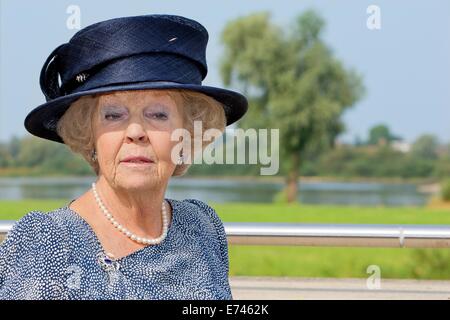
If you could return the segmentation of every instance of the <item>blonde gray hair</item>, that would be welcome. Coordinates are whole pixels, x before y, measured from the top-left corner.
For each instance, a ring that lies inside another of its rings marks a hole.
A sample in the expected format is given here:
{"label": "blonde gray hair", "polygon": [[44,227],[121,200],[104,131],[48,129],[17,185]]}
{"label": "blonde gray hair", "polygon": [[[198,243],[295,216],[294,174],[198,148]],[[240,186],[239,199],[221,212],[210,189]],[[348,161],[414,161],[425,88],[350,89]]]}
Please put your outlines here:
{"label": "blonde gray hair", "polygon": [[[58,122],[57,127],[57,132],[64,142],[72,151],[81,155],[88,162],[98,176],[100,170],[98,162],[92,159],[92,153],[95,148],[94,123],[100,94],[95,95],[84,96],[75,101],[71,105]],[[215,140],[205,141],[200,137],[194,135],[194,121],[201,121],[202,131],[203,132],[209,129],[219,129],[223,134],[226,124],[226,119],[223,106],[220,102],[204,94],[193,91],[178,89],[158,89],[158,91],[168,94],[175,102],[183,118],[184,128],[190,133],[193,140],[197,139],[201,139],[203,149]],[[180,176],[185,174],[190,166],[188,163],[176,164],[173,176]],[[195,144],[192,140],[191,147],[191,154],[193,154],[193,149]]]}

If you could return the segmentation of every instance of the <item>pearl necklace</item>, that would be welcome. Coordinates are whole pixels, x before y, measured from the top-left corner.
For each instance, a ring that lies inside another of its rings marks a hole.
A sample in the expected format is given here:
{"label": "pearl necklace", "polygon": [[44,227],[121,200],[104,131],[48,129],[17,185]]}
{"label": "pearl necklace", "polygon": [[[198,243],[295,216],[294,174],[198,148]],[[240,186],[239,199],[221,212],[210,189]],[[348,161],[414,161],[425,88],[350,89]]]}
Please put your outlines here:
{"label": "pearl necklace", "polygon": [[167,236],[168,224],[168,220],[166,208],[164,200],[162,206],[162,210],[163,230],[161,236],[153,239],[149,238],[140,237],[134,234],[128,230],[115,220],[112,215],[107,209],[102,202],[97,192],[95,182],[93,182],[92,187],[95,199],[100,208],[103,212],[106,217],[114,226],[117,229],[124,234],[129,238],[134,241],[143,244],[158,244],[164,240]]}

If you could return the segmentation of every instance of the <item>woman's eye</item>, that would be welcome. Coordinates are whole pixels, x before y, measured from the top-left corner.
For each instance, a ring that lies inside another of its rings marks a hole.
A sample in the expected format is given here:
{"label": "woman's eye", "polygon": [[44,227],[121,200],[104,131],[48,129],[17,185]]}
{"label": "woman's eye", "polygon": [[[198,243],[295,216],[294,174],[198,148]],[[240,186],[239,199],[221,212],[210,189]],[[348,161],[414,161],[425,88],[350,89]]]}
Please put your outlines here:
{"label": "woman's eye", "polygon": [[105,114],[105,119],[108,120],[112,120],[112,121],[120,119],[122,116],[122,114],[116,113],[107,113],[109,114]]}
{"label": "woman's eye", "polygon": [[149,113],[148,115],[147,113],[148,117],[159,120],[167,120],[168,117],[166,113],[164,112],[157,112],[153,113]]}

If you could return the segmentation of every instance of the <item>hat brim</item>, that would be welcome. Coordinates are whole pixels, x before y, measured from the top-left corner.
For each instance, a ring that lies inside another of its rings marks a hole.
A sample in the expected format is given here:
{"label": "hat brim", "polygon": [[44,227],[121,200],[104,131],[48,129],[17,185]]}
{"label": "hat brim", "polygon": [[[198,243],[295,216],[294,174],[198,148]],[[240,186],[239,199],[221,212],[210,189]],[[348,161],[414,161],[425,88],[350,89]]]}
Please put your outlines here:
{"label": "hat brim", "polygon": [[203,93],[215,99],[223,105],[226,118],[226,124],[227,126],[237,121],[246,113],[248,106],[247,98],[238,92],[215,87],[191,84],[184,84],[164,81],[158,82],[152,81],[150,82],[145,82],[111,85],[78,92],[59,97],[41,105],[32,110],[26,117],[24,123],[26,130],[32,134],[39,137],[61,143],[64,143],[62,139],[56,132],[56,125],[59,120],[72,103],[82,96],[118,91],[133,90],[156,89],[184,89]]}

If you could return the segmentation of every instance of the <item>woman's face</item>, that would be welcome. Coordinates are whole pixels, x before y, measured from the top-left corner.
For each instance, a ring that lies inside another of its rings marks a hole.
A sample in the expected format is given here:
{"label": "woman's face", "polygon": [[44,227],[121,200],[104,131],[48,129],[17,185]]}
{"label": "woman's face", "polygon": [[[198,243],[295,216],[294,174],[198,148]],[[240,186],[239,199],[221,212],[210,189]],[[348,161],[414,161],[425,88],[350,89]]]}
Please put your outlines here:
{"label": "woman's face", "polygon": [[[171,158],[172,147],[179,142],[170,140],[172,131],[183,126],[183,118],[174,100],[165,91],[145,90],[122,91],[101,95],[98,102],[96,116],[94,123],[94,133],[96,140],[96,148],[100,171],[98,175],[103,175],[111,185],[120,188],[139,190],[151,188],[157,186],[166,186],[169,179],[172,175],[176,165]],[[126,158],[139,156],[147,158],[152,162],[125,162]]]}

